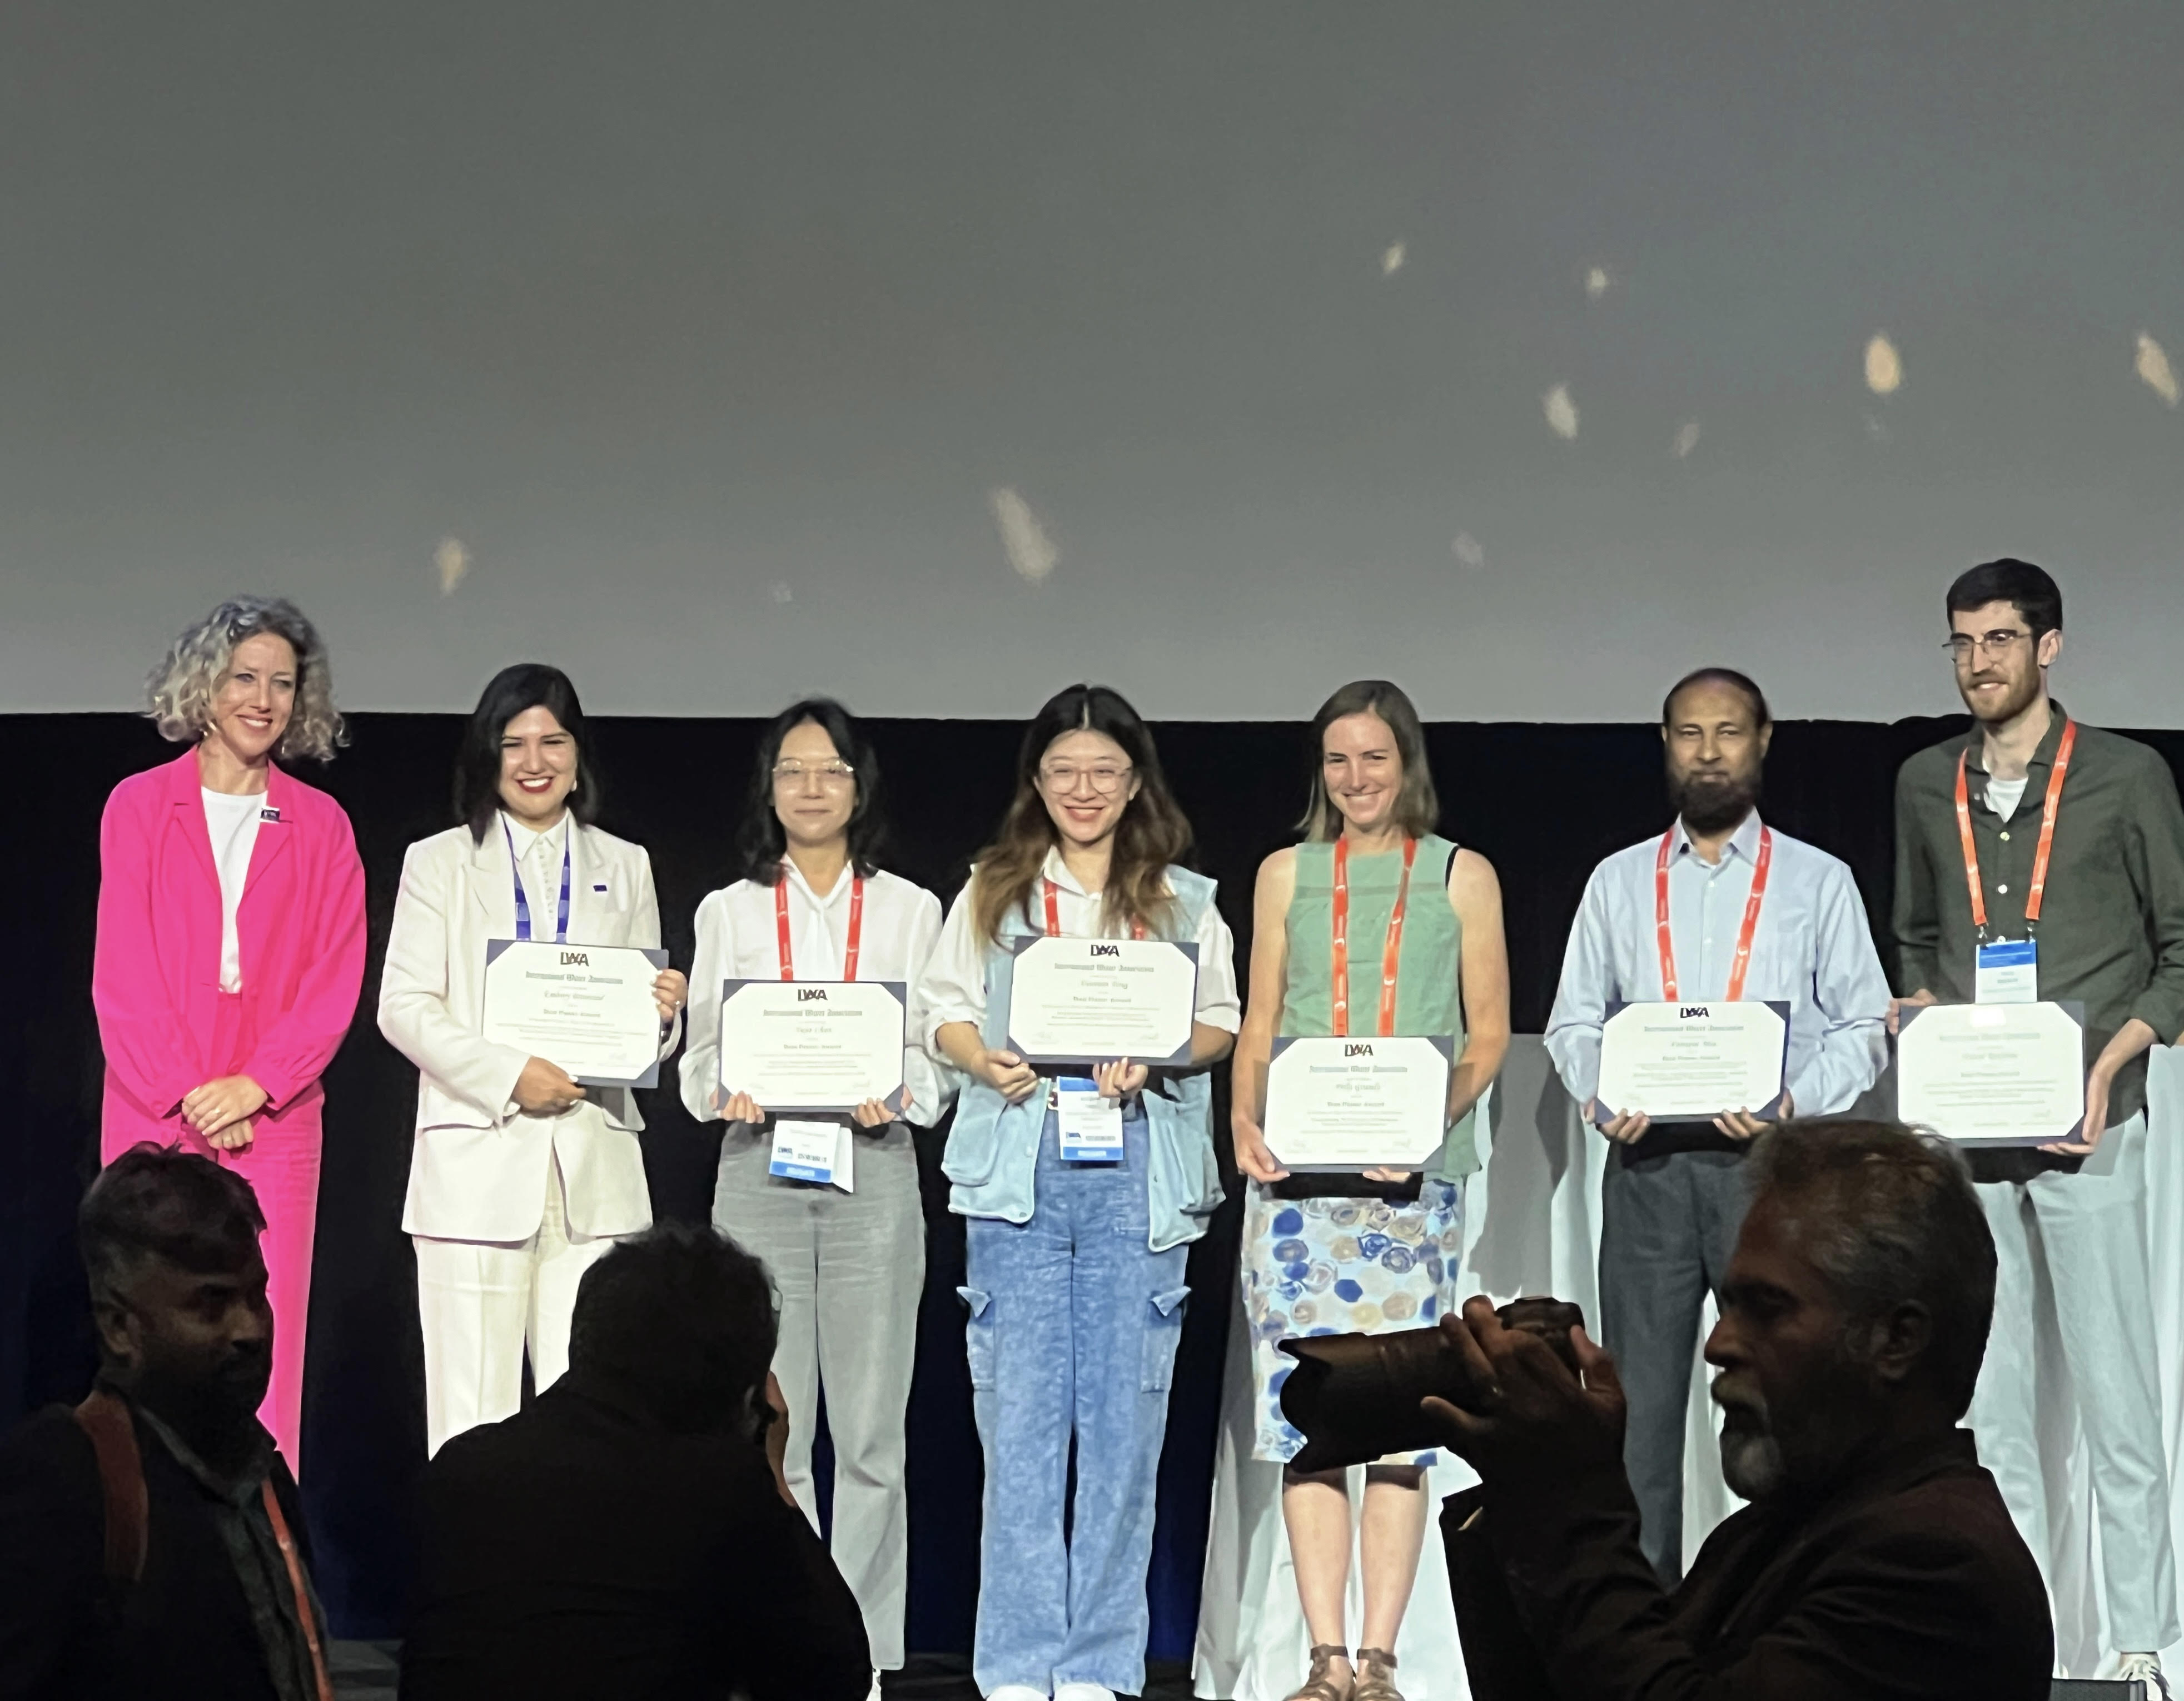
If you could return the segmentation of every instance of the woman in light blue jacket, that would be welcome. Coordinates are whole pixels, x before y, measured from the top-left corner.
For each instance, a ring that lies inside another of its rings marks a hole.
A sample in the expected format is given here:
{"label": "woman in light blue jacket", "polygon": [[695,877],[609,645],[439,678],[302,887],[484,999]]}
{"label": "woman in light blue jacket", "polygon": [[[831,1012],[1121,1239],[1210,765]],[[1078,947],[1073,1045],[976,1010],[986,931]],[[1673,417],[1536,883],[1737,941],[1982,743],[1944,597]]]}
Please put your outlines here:
{"label": "woman in light blue jacket", "polygon": [[[954,1208],[967,1223],[968,1358],[986,1468],[981,1585],[972,1675],[989,1701],[1091,1701],[1142,1691],[1156,1473],[1185,1297],[1184,1259],[1223,1196],[1211,1136],[1209,1068],[1227,1055],[1240,1019],[1230,933],[1213,904],[1214,883],[1178,866],[1191,831],[1167,790],[1149,729],[1125,700],[1106,687],[1076,685],[1046,703],[1026,732],[1013,802],[949,916],[921,990],[921,1025],[935,1049],[967,1078],[944,1160]],[[1187,1062],[1156,1066],[1123,1057],[1099,1062],[1077,1086],[1036,1069],[1010,1048],[1006,1028],[1017,940],[1043,935],[1078,940],[1162,939],[1195,947],[1197,983]],[[1064,1142],[1056,1103],[1085,1106],[1086,1137]],[[1073,1431],[1078,1480],[1066,1542],[1064,1496]]]}

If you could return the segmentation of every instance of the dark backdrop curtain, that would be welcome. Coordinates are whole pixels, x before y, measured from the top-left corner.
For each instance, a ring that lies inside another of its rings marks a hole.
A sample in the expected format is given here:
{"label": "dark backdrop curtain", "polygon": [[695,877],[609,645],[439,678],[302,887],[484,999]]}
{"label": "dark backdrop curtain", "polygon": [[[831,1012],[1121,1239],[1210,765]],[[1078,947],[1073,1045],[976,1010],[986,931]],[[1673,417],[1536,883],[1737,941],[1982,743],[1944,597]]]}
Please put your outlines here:
{"label": "dark backdrop curtain", "polygon": [[[373,948],[358,1020],[329,1077],[304,1432],[304,1485],[326,1601],[343,1635],[398,1635],[412,1561],[415,1493],[422,1467],[421,1376],[411,1252],[399,1227],[416,1075],[376,1032],[377,976],[404,846],[447,824],[460,716],[370,713],[353,717],[353,745],[323,773],[304,769],[350,812],[367,871]],[[0,717],[17,767],[0,1014],[0,1066],[26,1109],[0,1137],[0,1422],[49,1400],[80,1398],[93,1363],[84,1291],[70,1238],[74,1204],[95,1164],[101,1057],[89,998],[100,809],[115,782],[174,753],[141,718],[116,714]],[[1667,819],[1658,732],[1650,726],[1443,724],[1428,729],[1447,834],[1490,858],[1503,885],[1518,1031],[1543,1028],[1568,929],[1589,871],[1604,853],[1661,830]],[[936,1136],[922,1149],[930,1254],[911,1414],[911,1648],[967,1651],[976,1592],[980,1471],[954,1289],[962,1276],[962,1229],[946,1212]],[[697,901],[722,882],[760,722],[743,720],[595,720],[605,826],[649,850],[673,960],[688,967]],[[1186,1657],[1195,1630],[1225,1330],[1232,1309],[1240,1202],[1234,1197],[1190,1258],[1191,1306],[1177,1371],[1151,1582],[1153,1654]],[[1161,750],[1238,940],[1240,974],[1249,945],[1251,878],[1260,857],[1291,838],[1310,766],[1301,724],[1170,723],[1157,728]],[[1878,923],[1889,905],[1892,778],[1902,758],[1963,722],[1923,719],[1903,723],[1791,722],[1777,728],[1763,806],[1770,822],[1846,859]],[[871,723],[896,830],[889,866],[950,898],[1007,800],[1019,728],[1011,722],[894,720]],[[646,1161],[659,1215],[704,1219],[718,1142],[666,1086],[644,1096]],[[2184,733],[2140,733],[2184,770]]]}

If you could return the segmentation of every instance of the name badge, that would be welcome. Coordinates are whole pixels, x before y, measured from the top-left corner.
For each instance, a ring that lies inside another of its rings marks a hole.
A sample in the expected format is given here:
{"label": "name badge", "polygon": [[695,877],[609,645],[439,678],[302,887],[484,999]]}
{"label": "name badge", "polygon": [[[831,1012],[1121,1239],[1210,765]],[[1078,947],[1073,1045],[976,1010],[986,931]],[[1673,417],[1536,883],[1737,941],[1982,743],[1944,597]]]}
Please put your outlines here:
{"label": "name badge", "polygon": [[835,1186],[845,1192],[854,1192],[853,1133],[848,1125],[835,1122],[782,1120],[775,1122],[769,1174],[778,1177]]}
{"label": "name badge", "polygon": [[2021,940],[1997,940],[1976,947],[1975,1001],[1979,1004],[2025,1004],[2039,1002],[2036,941],[2030,938]]}
{"label": "name badge", "polygon": [[1118,1163],[1124,1157],[1123,1132],[1120,1099],[1102,1096],[1092,1079],[1064,1077],[1055,1082],[1055,1099],[1061,1154],[1066,1163]]}

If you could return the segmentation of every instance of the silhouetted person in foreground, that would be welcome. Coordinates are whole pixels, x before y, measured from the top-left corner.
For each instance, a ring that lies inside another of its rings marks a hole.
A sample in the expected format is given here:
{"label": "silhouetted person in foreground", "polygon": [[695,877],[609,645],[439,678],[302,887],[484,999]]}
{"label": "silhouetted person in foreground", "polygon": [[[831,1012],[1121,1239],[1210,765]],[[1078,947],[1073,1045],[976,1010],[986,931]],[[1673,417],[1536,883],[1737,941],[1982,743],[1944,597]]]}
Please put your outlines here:
{"label": "silhouetted person in foreground", "polygon": [[426,1472],[420,1603],[402,1655],[404,1701],[535,1701],[747,1697],[749,1701],[865,1701],[872,1680],[858,1603],[780,1480],[779,1455],[786,1418],[768,1399],[776,1330],[772,1286],[760,1262],[710,1230],[663,1224],[619,1244],[583,1275],[574,1308],[567,1374],[518,1415],[448,1439]]}
{"label": "silhouetted person in foreground", "polygon": [[1996,1252],[1961,1160],[1953,1151],[1894,1125],[1844,1120],[1786,1124],[1755,1147],[1754,1196],[1728,1270],[1719,1322],[1708,1342],[1728,1485],[1752,1503],[1715,1530],[1679,1588],[1666,1593],[1640,1548],[1639,1514],[1622,1467],[1623,1398],[1610,1357],[1578,1330],[1574,1339],[1583,1384],[1538,1336],[1505,1330],[1482,1300],[1443,1326],[1473,1370],[1475,1413],[1429,1401],[1451,1445],[1479,1470],[1483,1486],[1450,1498],[1443,1519],[1466,1659],[1477,1701],[2046,1701],[2053,1663],[2052,1629],[2042,1579],[1959,1419],[1968,1408],[1992,1314]]}
{"label": "silhouetted person in foreground", "polygon": [[15,1701],[320,1701],[327,1695],[323,1615],[309,1587],[307,1547],[293,1482],[256,1415],[271,1375],[273,1323],[259,1238],[266,1224],[248,1182],[207,1157],[145,1142],[121,1153],[87,1190],[78,1219],[103,1361],[94,1391],[80,1408],[53,1407],[29,1419],[0,1447],[0,1698]]}

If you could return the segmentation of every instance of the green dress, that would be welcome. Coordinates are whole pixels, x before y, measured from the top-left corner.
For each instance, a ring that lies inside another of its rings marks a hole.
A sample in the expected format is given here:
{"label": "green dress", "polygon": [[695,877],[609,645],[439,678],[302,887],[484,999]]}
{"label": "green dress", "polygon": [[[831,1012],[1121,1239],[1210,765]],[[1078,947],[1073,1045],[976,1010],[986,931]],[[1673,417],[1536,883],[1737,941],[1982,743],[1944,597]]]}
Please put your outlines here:
{"label": "green dress", "polygon": [[[1294,1363],[1275,1343],[1292,1336],[1430,1326],[1455,1303],[1462,1235],[1463,1178],[1479,1168],[1473,1117],[1467,1112],[1427,1165],[1417,1202],[1336,1196],[1282,1198],[1256,1182],[1250,1186],[1241,1273],[1256,1383],[1255,1458],[1287,1463],[1303,1440],[1281,1414],[1279,1391]],[[1464,1041],[1459,976],[1461,929],[1445,890],[1456,845],[1430,834],[1418,842],[1398,963],[1394,1031],[1398,1035],[1452,1035],[1459,1056]],[[1318,1037],[1333,1033],[1333,842],[1312,842],[1297,846],[1295,885],[1287,918],[1286,984],[1278,1034]],[[1403,870],[1399,852],[1349,858],[1349,1032],[1368,1036],[1379,1031],[1384,940]],[[1385,1463],[1432,1464],[1435,1453],[1391,1456]]]}

